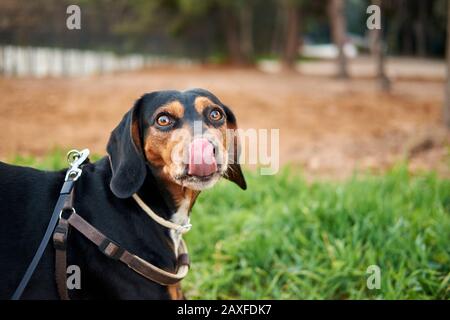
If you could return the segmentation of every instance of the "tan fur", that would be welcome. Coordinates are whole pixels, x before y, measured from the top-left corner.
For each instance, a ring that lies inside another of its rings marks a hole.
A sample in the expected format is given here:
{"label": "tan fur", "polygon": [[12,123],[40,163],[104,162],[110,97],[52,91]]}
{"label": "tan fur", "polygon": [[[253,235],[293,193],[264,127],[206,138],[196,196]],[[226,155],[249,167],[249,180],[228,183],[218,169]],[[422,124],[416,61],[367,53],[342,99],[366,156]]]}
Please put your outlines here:
{"label": "tan fur", "polygon": [[[197,96],[194,102],[194,106],[196,110],[199,114],[203,114],[204,109],[208,107],[214,107],[219,109],[222,110],[222,113],[225,114],[224,110],[219,106],[206,97],[199,96],[198,98]],[[217,138],[217,140],[222,142],[222,146],[226,146],[227,145],[226,136],[226,131],[227,127],[225,121],[224,125],[221,126],[217,128],[210,128],[209,130],[209,134],[210,134]]]}
{"label": "tan fur", "polygon": [[155,114],[158,114],[162,112],[166,112],[177,118],[182,118],[184,115],[184,108],[181,102],[177,100],[174,100],[158,108],[155,112]]}
{"label": "tan fur", "polygon": [[202,114],[204,109],[209,106],[218,106],[211,101],[211,100],[206,97],[198,96],[200,97],[196,97],[194,102],[194,106],[196,110],[199,114]]}
{"label": "tan fur", "polygon": [[180,284],[177,284],[173,285],[169,285],[168,287],[168,291],[170,296],[172,300],[184,300],[185,298],[182,292]]}
{"label": "tan fur", "polygon": [[[193,205],[199,193],[200,192],[189,189],[183,187],[178,184],[172,179],[170,174],[173,170],[172,155],[174,148],[192,139],[189,135],[191,132],[187,124],[180,129],[173,130],[166,132],[150,127],[143,147],[146,158],[157,169],[157,173],[161,179],[165,182],[168,190],[171,194],[177,206],[183,201],[187,199],[190,201],[189,211]],[[184,108],[180,101],[173,101],[160,107],[156,110],[155,114],[166,112],[177,118],[181,118],[184,114]],[[215,137],[219,141],[222,149],[226,144],[226,126],[225,124],[218,128],[210,128],[209,134]],[[196,110],[201,114],[204,108],[211,106],[221,107],[215,105],[211,100],[205,97],[197,97],[194,102]],[[224,148],[222,152],[227,152]],[[179,148],[179,152],[183,151]]]}
{"label": "tan fur", "polygon": [[[176,207],[178,211],[173,214],[172,219],[188,219],[191,209],[197,198],[200,192],[182,186],[175,181],[172,174],[175,172],[176,166],[173,162],[172,155],[174,153],[180,152],[189,145],[192,139],[192,132],[189,125],[185,123],[184,128],[167,131],[162,131],[152,126],[149,127],[142,148],[147,159],[155,169],[154,173],[160,178],[171,195]],[[226,147],[226,133],[227,125],[226,121],[219,127],[210,127],[207,134],[214,138],[225,155],[227,154]],[[166,112],[176,118],[181,119],[184,115],[184,108],[180,101],[173,101],[158,108],[155,112],[156,115],[162,112]],[[225,112],[220,106],[216,105],[209,99],[205,97],[196,97],[194,104],[195,108],[198,113],[202,115],[205,108],[213,106],[218,108]],[[175,300],[180,300],[184,298],[180,285],[168,285],[168,292],[171,298]],[[139,137],[138,126],[133,123],[132,130],[133,139],[138,142],[135,137]],[[172,237],[173,243],[170,244],[177,253],[177,248],[176,244],[180,240]]]}
{"label": "tan fur", "polygon": [[140,149],[142,148],[140,140],[139,126],[138,121],[137,119],[134,119],[131,126],[131,136],[136,146]]}

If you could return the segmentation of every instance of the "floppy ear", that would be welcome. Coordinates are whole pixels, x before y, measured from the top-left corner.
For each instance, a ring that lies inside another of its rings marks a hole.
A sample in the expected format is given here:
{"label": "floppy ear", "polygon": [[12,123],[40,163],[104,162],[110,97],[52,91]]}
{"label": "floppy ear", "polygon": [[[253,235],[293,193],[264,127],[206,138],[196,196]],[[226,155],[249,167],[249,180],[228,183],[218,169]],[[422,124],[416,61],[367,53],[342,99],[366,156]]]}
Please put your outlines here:
{"label": "floppy ear", "polygon": [[115,196],[122,198],[127,198],[139,190],[145,180],[146,174],[146,167],[142,149],[139,124],[139,115],[142,103],[142,98],[135,103],[132,109],[127,112],[117,127],[112,132],[107,147],[107,151],[110,157],[112,169],[112,178],[110,183],[110,187]]}
{"label": "floppy ear", "polygon": [[228,107],[223,105],[227,120],[227,128],[233,130],[233,134],[231,136],[233,140],[228,150],[229,154],[229,164],[224,176],[227,179],[237,184],[241,189],[246,190],[247,186],[245,179],[242,172],[241,167],[239,163],[240,149],[240,144],[238,135],[236,131],[237,127],[236,119],[233,113]]}

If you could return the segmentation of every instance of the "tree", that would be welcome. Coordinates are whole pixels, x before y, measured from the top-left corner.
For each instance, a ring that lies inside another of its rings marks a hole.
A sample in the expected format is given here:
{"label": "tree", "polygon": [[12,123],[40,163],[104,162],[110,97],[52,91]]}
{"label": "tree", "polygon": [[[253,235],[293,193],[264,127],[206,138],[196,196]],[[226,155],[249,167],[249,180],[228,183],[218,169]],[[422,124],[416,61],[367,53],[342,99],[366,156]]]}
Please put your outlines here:
{"label": "tree", "polygon": [[344,0],[329,0],[328,7],[328,13],[330,21],[332,38],[334,43],[338,50],[338,56],[337,60],[338,66],[338,78],[349,78],[348,67],[347,58],[344,51],[344,48],[346,40],[346,26],[345,9],[345,5]]}
{"label": "tree", "polygon": [[447,57],[447,75],[446,92],[446,96],[443,111],[444,125],[445,123],[446,127],[450,129],[450,3],[448,3],[447,6],[447,45],[446,43],[447,51],[446,53]]}
{"label": "tree", "polygon": [[296,57],[297,59],[300,43],[300,31],[299,33],[301,10],[301,2],[297,0],[282,0],[281,3],[283,13],[284,29],[283,31],[284,37],[283,37],[282,54],[281,53],[283,67],[288,70],[294,69],[295,65]]}
{"label": "tree", "polygon": [[[176,15],[177,15],[186,22],[188,21],[192,24],[200,24],[204,25],[205,21],[212,18],[213,23],[217,23],[222,37],[218,37],[224,40],[224,44],[228,61],[235,65],[243,65],[251,63],[254,53],[253,24],[254,0],[216,0],[212,1],[194,0],[175,0]],[[217,14],[218,19],[214,19]]]}
{"label": "tree", "polygon": [[428,23],[428,8],[429,4],[426,1],[421,0],[417,1],[418,16],[414,25],[415,36],[416,44],[416,48],[417,54],[421,57],[425,57],[427,52],[427,32],[426,28]]}
{"label": "tree", "polygon": [[[374,28],[376,29],[371,30],[371,45],[372,53],[376,61],[376,76],[379,82],[382,91],[390,91],[391,85],[390,81],[386,74],[385,67],[385,54],[386,48],[383,39],[383,22],[380,29]],[[377,5],[381,8],[382,0],[372,0],[372,4]]]}
{"label": "tree", "polygon": [[225,39],[227,47],[228,55],[232,64],[238,65],[251,64],[254,52],[253,27],[253,21],[254,1],[248,0],[217,0],[217,10],[221,11],[222,23],[222,27],[224,31]]}
{"label": "tree", "polygon": [[241,42],[241,46],[244,58],[247,63],[251,61],[254,53],[253,28],[253,2],[249,0],[242,3],[242,7],[240,13],[240,22],[241,36],[240,38]]}
{"label": "tree", "polygon": [[241,43],[239,20],[233,7],[224,6],[220,11],[222,22],[221,23],[225,37],[225,40],[229,58],[231,63],[237,65],[241,65],[245,63],[245,59],[242,50]]}

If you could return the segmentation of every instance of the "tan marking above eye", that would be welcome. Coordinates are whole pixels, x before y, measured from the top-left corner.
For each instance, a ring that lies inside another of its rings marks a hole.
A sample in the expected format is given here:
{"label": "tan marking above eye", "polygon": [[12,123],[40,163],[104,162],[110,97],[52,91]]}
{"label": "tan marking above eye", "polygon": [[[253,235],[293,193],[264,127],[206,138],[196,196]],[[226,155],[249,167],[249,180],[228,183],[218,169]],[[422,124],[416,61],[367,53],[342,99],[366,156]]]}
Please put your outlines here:
{"label": "tan marking above eye", "polygon": [[211,100],[205,97],[201,96],[195,98],[194,105],[196,110],[199,114],[203,114],[204,109],[210,106],[217,106]]}
{"label": "tan marking above eye", "polygon": [[180,101],[176,100],[175,100],[161,106],[157,109],[156,109],[154,114],[156,115],[162,113],[166,113],[171,115],[176,118],[181,119],[184,115],[184,107]]}

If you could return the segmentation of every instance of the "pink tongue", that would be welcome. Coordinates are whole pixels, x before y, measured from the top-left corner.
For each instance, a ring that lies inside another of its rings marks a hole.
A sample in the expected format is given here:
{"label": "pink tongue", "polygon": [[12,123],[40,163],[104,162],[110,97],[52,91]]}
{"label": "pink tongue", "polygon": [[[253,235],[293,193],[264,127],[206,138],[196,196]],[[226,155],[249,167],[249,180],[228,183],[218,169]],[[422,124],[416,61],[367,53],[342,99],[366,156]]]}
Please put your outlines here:
{"label": "pink tongue", "polygon": [[213,173],[217,170],[217,166],[214,154],[214,147],[207,139],[203,138],[197,138],[190,143],[189,153],[189,157],[188,174],[198,176],[207,176]]}

